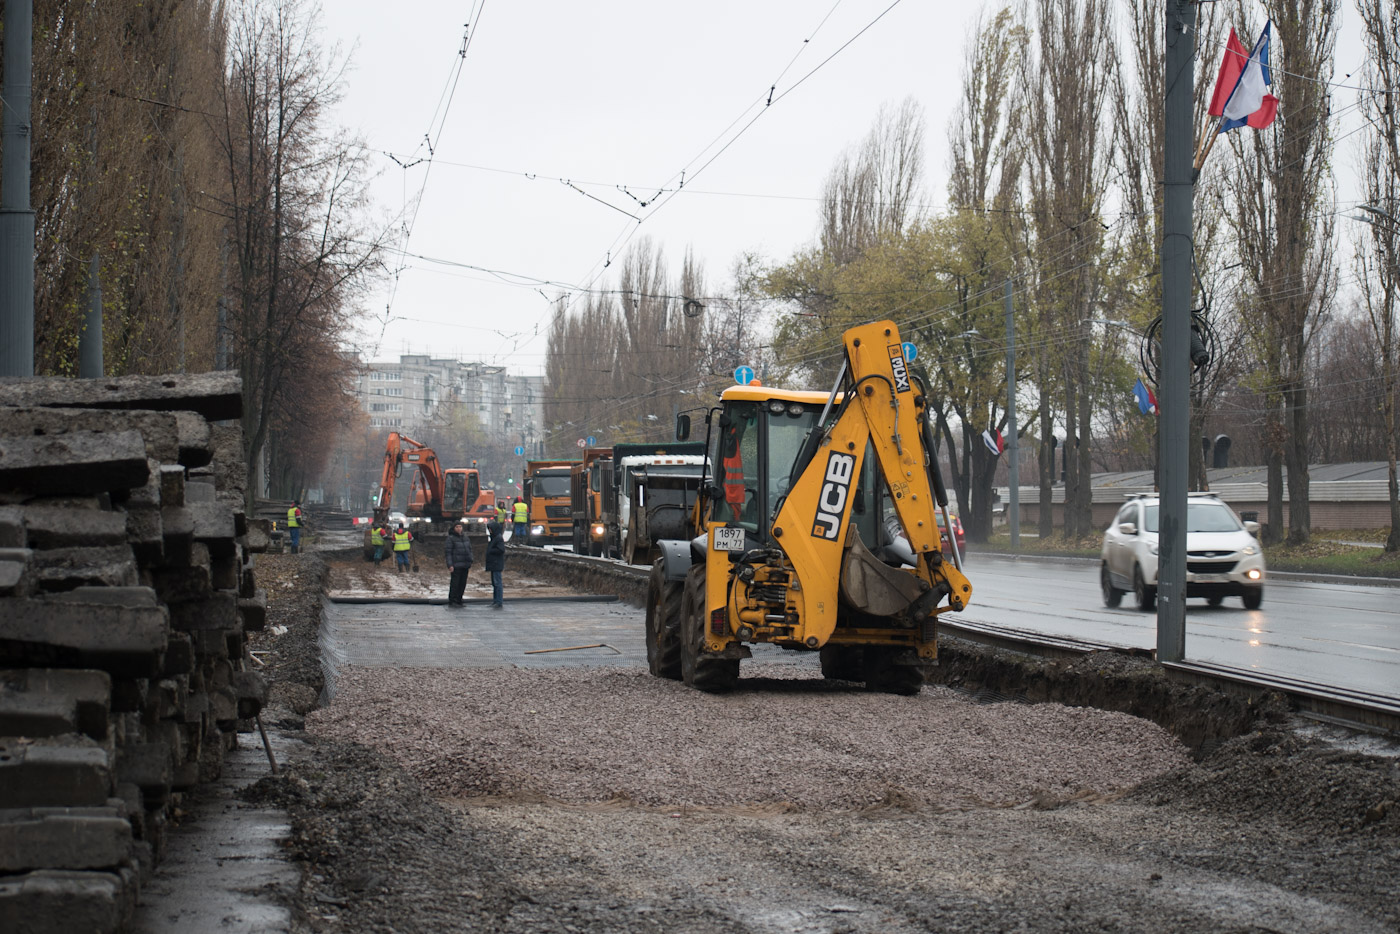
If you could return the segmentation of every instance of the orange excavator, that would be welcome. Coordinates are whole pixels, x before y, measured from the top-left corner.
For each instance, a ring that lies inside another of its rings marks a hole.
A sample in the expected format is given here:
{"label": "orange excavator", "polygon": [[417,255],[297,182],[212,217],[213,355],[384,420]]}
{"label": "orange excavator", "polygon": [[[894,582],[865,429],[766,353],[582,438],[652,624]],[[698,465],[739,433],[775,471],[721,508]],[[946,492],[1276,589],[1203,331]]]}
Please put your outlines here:
{"label": "orange excavator", "polygon": [[392,505],[395,484],[405,466],[415,467],[405,516],[443,524],[458,519],[467,519],[469,534],[485,539],[485,523],[495,516],[495,491],[482,489],[477,468],[444,468],[432,449],[404,435],[392,431],[388,436],[384,461],[378,487],[372,501],[373,523],[386,523]]}

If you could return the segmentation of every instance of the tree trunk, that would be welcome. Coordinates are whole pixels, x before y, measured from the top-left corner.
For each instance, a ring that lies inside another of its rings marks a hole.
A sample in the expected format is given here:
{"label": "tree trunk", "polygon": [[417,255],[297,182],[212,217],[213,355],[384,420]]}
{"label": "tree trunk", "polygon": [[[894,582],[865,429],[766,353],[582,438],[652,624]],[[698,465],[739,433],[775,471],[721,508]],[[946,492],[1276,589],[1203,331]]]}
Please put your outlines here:
{"label": "tree trunk", "polygon": [[1040,397],[1040,446],[1039,469],[1039,518],[1038,529],[1041,540],[1050,538],[1054,530],[1052,497],[1053,493],[1055,450],[1052,420],[1048,395],[1042,387]]}
{"label": "tree trunk", "polygon": [[1285,413],[1289,428],[1289,435],[1284,454],[1288,480],[1289,518],[1288,543],[1293,544],[1306,544],[1310,537],[1310,492],[1308,436],[1307,388],[1298,381],[1284,391]]}

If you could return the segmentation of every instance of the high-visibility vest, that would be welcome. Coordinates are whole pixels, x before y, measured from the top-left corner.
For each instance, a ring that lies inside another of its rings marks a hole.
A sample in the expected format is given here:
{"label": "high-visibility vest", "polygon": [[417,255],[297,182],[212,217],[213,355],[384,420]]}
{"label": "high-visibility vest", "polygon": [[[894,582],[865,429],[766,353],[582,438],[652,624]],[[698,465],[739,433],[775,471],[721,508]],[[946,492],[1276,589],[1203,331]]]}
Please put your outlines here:
{"label": "high-visibility vest", "polygon": [[522,501],[514,504],[513,509],[515,523],[524,524],[528,521],[528,504]]}
{"label": "high-visibility vest", "polygon": [[509,510],[504,506],[499,506],[496,510],[496,514],[497,520],[503,524],[507,522],[510,514]]}
{"label": "high-visibility vest", "polygon": [[393,534],[393,551],[406,551],[410,549],[410,543],[412,539],[411,533],[406,530],[396,530]]}
{"label": "high-visibility vest", "polygon": [[300,527],[300,521],[301,511],[298,507],[294,506],[288,509],[287,514],[287,523],[288,527]]}
{"label": "high-visibility vest", "polygon": [[736,508],[742,507],[745,501],[746,495],[745,481],[743,471],[742,457],[736,444],[734,455],[721,458],[724,471],[723,483],[726,503]]}
{"label": "high-visibility vest", "polygon": [[379,546],[384,544],[384,530],[378,526],[373,526],[371,530],[371,536],[370,540],[372,545]]}

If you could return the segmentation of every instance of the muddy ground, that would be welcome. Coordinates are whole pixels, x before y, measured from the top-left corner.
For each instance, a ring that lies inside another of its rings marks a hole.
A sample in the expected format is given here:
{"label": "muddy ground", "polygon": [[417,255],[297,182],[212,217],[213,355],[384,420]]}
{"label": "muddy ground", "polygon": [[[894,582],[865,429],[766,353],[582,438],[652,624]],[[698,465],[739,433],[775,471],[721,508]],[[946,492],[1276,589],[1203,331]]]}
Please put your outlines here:
{"label": "muddy ground", "polygon": [[[939,800],[892,764],[889,782],[877,800],[808,804],[781,794],[782,774],[767,777],[777,790],[735,789],[734,804],[695,806],[693,789],[659,786],[638,795],[595,800],[539,792],[537,776],[511,769],[550,751],[511,752],[531,737],[512,731],[508,743],[494,742],[489,725],[473,738],[481,750],[458,757],[463,774],[491,767],[490,792],[438,798],[444,763],[399,765],[390,738],[366,745],[303,731],[323,684],[316,646],[321,588],[360,574],[352,557],[308,554],[260,557],[259,581],[270,593],[269,630],[253,641],[274,688],[264,719],[306,740],[303,754],[247,793],[288,808],[294,832],[288,850],[303,871],[292,909],[298,932],[576,931],[611,932],[1160,931],[1394,931],[1400,928],[1400,762],[1392,746],[1303,725],[1279,701],[1254,706],[1228,696],[1171,686],[1146,662],[1102,654],[1070,664],[1019,661],[945,643],[941,678],[1010,718],[1037,710],[1019,701],[1055,700],[1141,714],[1166,706],[1176,712],[1154,718],[1183,743],[1171,767],[1118,789],[1064,789],[999,801]],[[747,733],[811,743],[813,731],[784,719],[777,692],[770,712],[744,720]],[[572,703],[590,729],[626,734],[622,718],[587,717],[590,701]],[[704,779],[708,760],[697,756],[687,780]],[[678,729],[675,749],[700,748]],[[1007,769],[992,756],[981,768]],[[586,690],[585,673],[568,690]]]}

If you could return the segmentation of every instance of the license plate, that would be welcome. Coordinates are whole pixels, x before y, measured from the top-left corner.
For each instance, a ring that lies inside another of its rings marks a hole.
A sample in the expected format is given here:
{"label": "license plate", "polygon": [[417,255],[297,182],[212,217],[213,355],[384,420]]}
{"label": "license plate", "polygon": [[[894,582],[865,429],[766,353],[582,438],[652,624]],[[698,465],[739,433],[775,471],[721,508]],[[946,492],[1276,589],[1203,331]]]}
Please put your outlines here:
{"label": "license plate", "polygon": [[724,527],[716,527],[713,532],[713,548],[720,551],[733,552],[743,552],[745,545],[745,534],[743,529]]}
{"label": "license plate", "polygon": [[1203,583],[1223,583],[1228,581],[1228,575],[1220,574],[1197,574],[1192,577],[1194,582]]}

